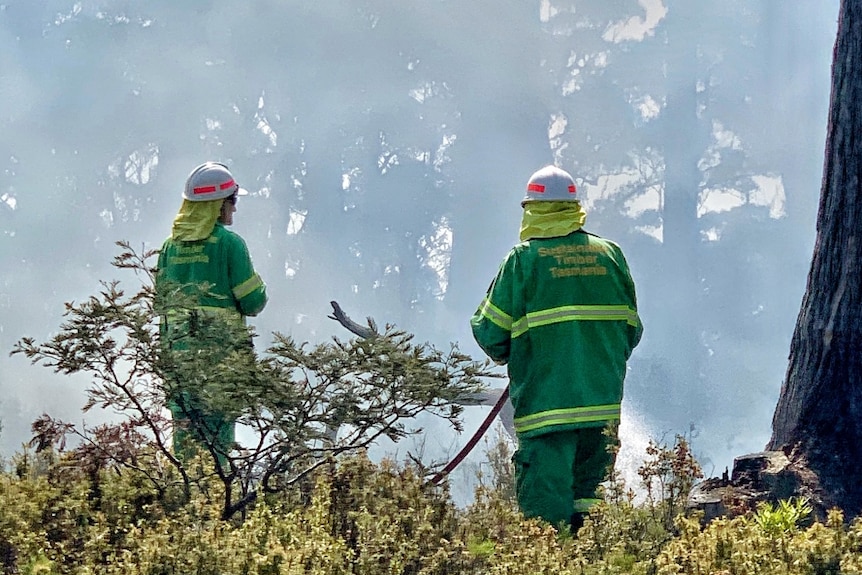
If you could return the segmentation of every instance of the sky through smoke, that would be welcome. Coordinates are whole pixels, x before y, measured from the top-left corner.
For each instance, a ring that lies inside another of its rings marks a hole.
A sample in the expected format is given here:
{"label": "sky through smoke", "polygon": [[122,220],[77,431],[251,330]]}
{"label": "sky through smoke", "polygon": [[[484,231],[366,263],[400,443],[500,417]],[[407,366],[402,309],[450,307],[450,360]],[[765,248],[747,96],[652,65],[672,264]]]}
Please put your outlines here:
{"label": "sky through smoke", "polygon": [[[64,303],[95,293],[100,279],[127,278],[109,267],[116,239],[156,248],[169,231],[187,172],[206,159],[225,161],[251,195],[241,199],[235,221],[271,294],[268,310],[254,321],[264,348],[274,330],[314,342],[349,334],[326,317],[336,299],[355,320],[372,315],[443,347],[453,341],[478,358],[467,323],[503,256],[517,239],[522,184],[535,169],[552,161],[576,175],[588,212],[587,228],[622,244],[636,279],[646,332],[630,364],[625,407],[626,462],[646,441],[688,432],[708,472],[720,472],[735,455],[760,450],[767,441],[813,246],[837,2],[746,0],[720,3],[690,0],[398,2],[380,0],[280,3],[72,1],[0,0],[0,255],[4,272],[0,286],[0,453],[8,458],[29,436],[29,423],[44,412],[78,422],[86,380],[56,376],[7,353],[21,336],[46,339],[60,324]],[[446,459],[467,437],[435,429],[422,445],[430,459]],[[476,427],[488,408],[468,408],[466,431]],[[381,453],[418,448],[381,446]]]}

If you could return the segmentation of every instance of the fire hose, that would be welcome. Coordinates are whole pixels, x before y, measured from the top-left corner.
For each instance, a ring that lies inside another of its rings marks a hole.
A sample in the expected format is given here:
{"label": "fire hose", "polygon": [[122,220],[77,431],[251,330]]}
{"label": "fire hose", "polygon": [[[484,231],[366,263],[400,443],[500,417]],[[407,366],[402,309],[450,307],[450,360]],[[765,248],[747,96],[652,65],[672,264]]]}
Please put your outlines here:
{"label": "fire hose", "polygon": [[[441,470],[432,477],[431,484],[437,484],[461,463],[471,451],[485,433],[508,399],[510,387],[506,386],[490,412],[476,432],[467,443],[451,461]],[[368,327],[361,326],[352,321],[344,312],[337,302],[331,301],[330,303],[333,309],[333,314],[327,317],[337,321],[349,331],[362,338],[370,338],[378,336],[376,325],[369,316],[368,321]]]}
{"label": "fire hose", "polygon": [[437,484],[460,464],[475,446],[487,430],[504,405],[508,398],[509,394],[509,388],[507,385],[488,415],[478,429],[471,438],[451,461],[441,470],[435,474],[431,480],[431,484]]}

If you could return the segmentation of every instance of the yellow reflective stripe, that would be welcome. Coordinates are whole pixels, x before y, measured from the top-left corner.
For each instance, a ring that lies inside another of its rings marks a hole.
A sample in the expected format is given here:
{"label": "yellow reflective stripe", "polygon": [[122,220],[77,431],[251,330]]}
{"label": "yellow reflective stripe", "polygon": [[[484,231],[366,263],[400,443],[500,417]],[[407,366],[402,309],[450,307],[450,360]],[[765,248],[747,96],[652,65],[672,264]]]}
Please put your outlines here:
{"label": "yellow reflective stripe", "polygon": [[512,338],[525,334],[529,329],[551,324],[572,321],[625,321],[634,327],[639,326],[639,318],[637,312],[629,306],[623,305],[575,305],[571,306],[564,306],[533,312],[529,312],[526,316],[515,321],[512,326]]}
{"label": "yellow reflective stripe", "polygon": [[528,313],[527,318],[530,327],[536,327],[553,323],[576,320],[623,320],[637,328],[639,320],[636,312],[628,306],[624,305],[574,305],[554,308]]}
{"label": "yellow reflective stripe", "polygon": [[241,320],[245,321],[242,315],[237,309],[232,307],[203,306],[199,306],[196,308],[204,312],[222,316],[227,319]]}
{"label": "yellow reflective stripe", "polygon": [[609,404],[604,405],[559,409],[544,411],[514,419],[516,432],[524,432],[551,426],[615,420],[620,419],[621,404]]}
{"label": "yellow reflective stripe", "polygon": [[511,337],[514,339],[525,333],[529,328],[529,321],[526,316],[520,318],[512,323],[512,333]]}
{"label": "yellow reflective stripe", "polygon": [[[199,312],[206,316],[213,317],[219,317],[222,321],[235,323],[239,325],[246,325],[246,319],[239,311],[234,308],[229,308],[213,306],[195,306],[197,307],[186,309],[172,309],[161,315],[164,327],[174,334],[173,339],[182,338],[188,336],[189,326],[192,312]],[[176,334],[176,329],[182,329],[184,333]]]}
{"label": "yellow reflective stripe", "polygon": [[258,273],[255,273],[254,275],[234,288],[232,291],[236,299],[241,299],[252,293],[255,290],[263,285],[263,282]]}
{"label": "yellow reflective stripe", "polygon": [[239,311],[232,307],[204,306],[195,306],[194,308],[184,309],[172,309],[163,314],[170,323],[176,323],[188,320],[191,312],[196,310],[204,313],[222,317],[226,319],[237,320],[243,320],[243,317]]}
{"label": "yellow reflective stripe", "polygon": [[481,315],[489,320],[496,325],[507,331],[510,331],[512,327],[512,320],[511,316],[507,314],[493,304],[488,297],[485,297],[481,305],[479,311]]}

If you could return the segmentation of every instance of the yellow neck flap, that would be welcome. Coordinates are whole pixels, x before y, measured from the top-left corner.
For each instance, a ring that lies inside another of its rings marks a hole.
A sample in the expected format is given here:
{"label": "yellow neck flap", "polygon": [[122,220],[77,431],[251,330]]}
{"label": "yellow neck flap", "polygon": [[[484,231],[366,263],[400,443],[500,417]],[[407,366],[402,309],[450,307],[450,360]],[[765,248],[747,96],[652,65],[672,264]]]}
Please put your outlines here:
{"label": "yellow neck flap", "polygon": [[173,222],[172,233],[172,239],[179,241],[193,241],[205,239],[210,236],[221,211],[223,200],[196,202],[183,200],[182,206]]}
{"label": "yellow neck flap", "polygon": [[520,232],[520,240],[525,241],[530,239],[558,237],[564,236],[580,229],[584,225],[586,214],[579,201],[536,201],[525,203]]}

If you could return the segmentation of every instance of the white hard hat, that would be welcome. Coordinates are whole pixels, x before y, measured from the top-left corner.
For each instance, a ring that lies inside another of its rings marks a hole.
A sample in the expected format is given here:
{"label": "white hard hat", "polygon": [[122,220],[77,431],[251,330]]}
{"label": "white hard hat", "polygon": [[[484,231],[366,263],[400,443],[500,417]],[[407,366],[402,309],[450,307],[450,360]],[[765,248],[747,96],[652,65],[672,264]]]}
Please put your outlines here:
{"label": "white hard hat", "polygon": [[527,184],[526,195],[521,201],[522,207],[526,202],[539,201],[575,201],[579,199],[576,192],[576,186],[572,177],[569,173],[550,164],[535,172],[530,178]]}
{"label": "white hard hat", "polygon": [[223,164],[215,162],[207,162],[196,167],[187,178],[183,196],[187,200],[196,202],[218,200],[232,196],[233,194],[246,195],[247,191],[239,187],[228,168]]}

